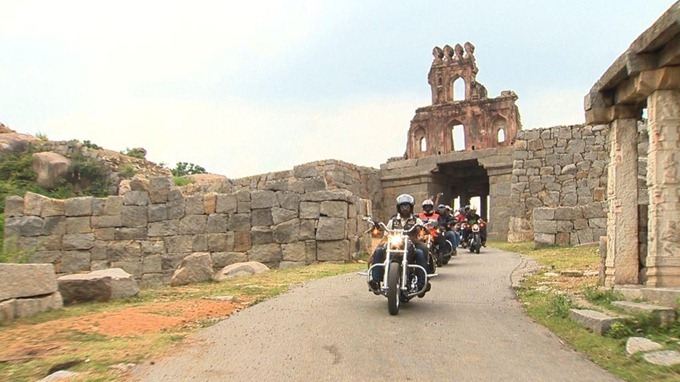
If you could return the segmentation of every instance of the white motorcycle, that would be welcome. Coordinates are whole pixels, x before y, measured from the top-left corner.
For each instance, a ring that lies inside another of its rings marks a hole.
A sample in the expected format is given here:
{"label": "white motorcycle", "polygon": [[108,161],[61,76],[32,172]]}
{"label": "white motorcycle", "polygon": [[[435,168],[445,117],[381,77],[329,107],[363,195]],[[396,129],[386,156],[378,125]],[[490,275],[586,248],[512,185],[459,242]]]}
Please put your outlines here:
{"label": "white motorcycle", "polygon": [[[387,232],[385,247],[385,261],[371,265],[366,273],[360,271],[360,275],[365,275],[370,290],[377,294],[386,295],[388,302],[388,310],[391,315],[398,314],[401,303],[406,302],[415,297],[423,297],[426,291],[428,283],[427,270],[419,265],[408,263],[408,253],[416,249],[408,236],[417,226],[412,227],[408,230],[399,229],[389,230],[383,222],[376,223],[369,217],[362,218],[375,227]],[[370,281],[372,281],[372,270],[378,267],[384,268],[383,279],[379,280],[379,289],[375,290],[370,287]],[[368,229],[366,233],[372,230]]]}

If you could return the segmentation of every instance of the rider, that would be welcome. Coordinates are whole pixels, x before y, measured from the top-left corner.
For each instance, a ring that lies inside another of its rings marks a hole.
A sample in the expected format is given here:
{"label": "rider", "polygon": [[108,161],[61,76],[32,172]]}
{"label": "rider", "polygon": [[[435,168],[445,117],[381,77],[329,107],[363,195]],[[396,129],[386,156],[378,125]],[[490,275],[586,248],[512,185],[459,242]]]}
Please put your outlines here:
{"label": "rider", "polygon": [[444,234],[447,240],[452,243],[453,249],[453,255],[456,255],[457,251],[456,249],[459,244],[459,238],[458,233],[454,231],[454,227],[456,223],[456,219],[450,213],[452,209],[449,205],[440,204],[437,209],[439,213],[439,220],[438,224],[445,230]]}
{"label": "rider", "polygon": [[[434,211],[434,202],[430,199],[425,199],[422,203],[422,210],[418,216],[424,223],[433,222],[439,224],[440,214]],[[432,226],[428,228],[431,232],[433,238],[440,246],[444,239],[439,235],[437,233],[436,226]],[[425,252],[423,253],[427,253],[428,249],[425,243],[420,242],[416,245]]]}
{"label": "rider", "polygon": [[[413,214],[414,206],[414,198],[408,194],[401,194],[396,198],[397,206],[397,214],[392,217],[387,225],[388,230],[397,229],[403,229],[407,230],[414,226],[423,226],[423,221]],[[380,280],[383,280],[384,267],[374,267],[372,273],[369,285],[374,292],[378,292]],[[425,269],[427,269],[425,254],[417,245],[409,249],[409,254],[412,254],[416,263]],[[385,244],[378,246],[373,253],[371,265],[385,262]],[[414,244],[416,239],[418,228],[416,227],[410,236]],[[430,287],[429,281],[424,292],[429,291]],[[421,284],[424,278],[419,278]],[[422,288],[422,284],[418,285]]]}
{"label": "rider", "polygon": [[[484,221],[478,213],[477,215],[476,206],[472,205],[466,215],[467,222],[471,225],[476,224],[474,223],[480,224],[480,229],[481,245],[486,247],[486,227],[481,225]],[[472,229],[468,229],[469,232]]]}

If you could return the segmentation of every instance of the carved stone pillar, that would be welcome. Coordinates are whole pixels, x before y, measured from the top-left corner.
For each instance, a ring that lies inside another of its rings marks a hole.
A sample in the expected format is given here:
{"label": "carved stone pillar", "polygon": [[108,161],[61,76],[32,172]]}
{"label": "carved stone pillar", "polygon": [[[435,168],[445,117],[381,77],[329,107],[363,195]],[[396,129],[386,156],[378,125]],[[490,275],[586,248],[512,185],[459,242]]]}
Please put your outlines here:
{"label": "carved stone pillar", "polygon": [[647,179],[650,200],[649,207],[649,225],[647,267],[647,285],[662,287],[676,287],[680,286],[680,159],[680,90],[657,90],[648,97],[648,126],[650,138],[650,147],[648,157],[648,172]]}
{"label": "carved stone pillar", "polygon": [[608,185],[607,189],[609,206],[607,230],[607,256],[605,264],[605,285],[610,286],[614,284],[637,284],[639,279],[638,258],[638,216],[637,199],[638,195],[637,180],[637,120],[632,118],[615,119],[610,126],[610,162],[608,168]]}

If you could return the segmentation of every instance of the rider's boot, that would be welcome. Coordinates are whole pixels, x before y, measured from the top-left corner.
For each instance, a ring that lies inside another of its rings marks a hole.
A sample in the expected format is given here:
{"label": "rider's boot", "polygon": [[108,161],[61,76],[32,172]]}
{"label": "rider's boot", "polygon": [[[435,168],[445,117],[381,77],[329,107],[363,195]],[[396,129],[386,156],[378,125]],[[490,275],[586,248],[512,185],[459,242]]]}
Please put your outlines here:
{"label": "rider's boot", "polygon": [[431,285],[429,281],[428,281],[426,286],[424,290],[418,294],[419,299],[420,298],[424,297],[427,292],[430,291],[431,287]]}
{"label": "rider's boot", "polygon": [[370,292],[371,290],[374,294],[379,295],[380,293],[379,281],[371,280],[367,283],[369,284]]}

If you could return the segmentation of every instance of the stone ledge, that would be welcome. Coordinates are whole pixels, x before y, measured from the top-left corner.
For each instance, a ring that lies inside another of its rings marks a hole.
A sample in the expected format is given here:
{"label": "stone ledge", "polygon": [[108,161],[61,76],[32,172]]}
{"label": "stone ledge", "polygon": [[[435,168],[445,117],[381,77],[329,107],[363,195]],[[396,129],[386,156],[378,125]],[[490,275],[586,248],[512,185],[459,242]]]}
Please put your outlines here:
{"label": "stone ledge", "polygon": [[612,317],[598,311],[582,309],[570,309],[569,313],[569,317],[580,324],[588,328],[597,334],[601,335],[606,333],[614,322],[618,322],[622,320],[620,317]]}
{"label": "stone ledge", "polygon": [[619,307],[629,312],[638,312],[652,315],[657,320],[659,325],[664,326],[672,324],[676,319],[676,313],[674,309],[669,307],[649,304],[625,301],[614,301],[612,305]]}

